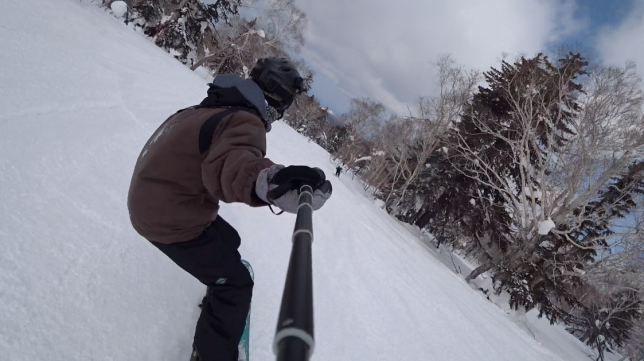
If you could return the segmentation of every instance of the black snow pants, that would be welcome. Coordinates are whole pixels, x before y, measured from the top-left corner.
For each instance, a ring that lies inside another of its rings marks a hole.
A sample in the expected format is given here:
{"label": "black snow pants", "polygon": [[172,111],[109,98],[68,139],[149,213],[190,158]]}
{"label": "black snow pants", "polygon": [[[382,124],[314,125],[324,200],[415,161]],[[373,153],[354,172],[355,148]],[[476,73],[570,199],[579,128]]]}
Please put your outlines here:
{"label": "black snow pants", "polygon": [[238,361],[238,343],[244,330],[246,317],[249,309],[254,284],[246,267],[241,262],[241,257],[237,250],[240,244],[240,238],[236,230],[218,215],[216,220],[198,237],[190,241],[170,244],[151,242],[178,265],[208,287],[208,291],[196,326],[194,344],[201,361]]}

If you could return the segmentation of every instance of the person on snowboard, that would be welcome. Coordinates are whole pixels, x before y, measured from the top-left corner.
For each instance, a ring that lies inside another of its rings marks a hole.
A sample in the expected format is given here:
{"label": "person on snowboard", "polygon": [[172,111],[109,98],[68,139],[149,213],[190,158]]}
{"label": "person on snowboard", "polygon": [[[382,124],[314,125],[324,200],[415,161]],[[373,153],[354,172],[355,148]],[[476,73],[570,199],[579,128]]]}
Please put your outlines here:
{"label": "person on snowboard", "polygon": [[298,93],[304,91],[303,80],[292,63],[283,58],[258,59],[249,80],[230,74],[217,75],[209,86],[208,95],[199,105],[180,110],[169,118],[155,131],[142,150],[135,166],[128,196],[128,206],[131,222],[136,231],[183,269],[208,287],[195,333],[193,359],[204,361],[237,361],[239,356],[238,346],[249,310],[254,283],[237,250],[241,241],[237,231],[218,214],[219,203],[241,202],[253,207],[273,205],[287,212],[296,213],[298,204],[298,186],[304,182],[314,187],[313,208],[318,210],[332,194],[332,186],[321,169],[304,166],[283,166],[266,158],[266,134],[275,120],[280,118]]}

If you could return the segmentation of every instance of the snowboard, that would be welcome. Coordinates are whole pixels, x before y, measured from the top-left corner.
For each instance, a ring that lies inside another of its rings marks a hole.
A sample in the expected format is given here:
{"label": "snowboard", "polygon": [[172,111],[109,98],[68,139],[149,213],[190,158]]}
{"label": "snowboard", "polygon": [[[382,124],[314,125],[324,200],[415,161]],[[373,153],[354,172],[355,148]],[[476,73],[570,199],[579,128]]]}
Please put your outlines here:
{"label": "snowboard", "polygon": [[[239,361],[249,361],[249,339],[250,317],[250,306],[249,311],[246,320],[244,331],[241,338],[238,346],[239,350]],[[254,273],[250,263],[242,259],[241,261],[248,270],[252,279],[254,280]]]}
{"label": "snowboard", "polygon": [[[238,361],[249,361],[249,339],[250,317],[250,307],[249,307],[244,330],[238,345],[239,354]],[[254,281],[254,273],[252,268],[249,262],[242,259],[241,262],[246,267],[250,274],[251,277]],[[193,343],[193,351],[191,355],[190,361],[200,361],[199,356],[195,349]],[[206,297],[198,307],[202,308],[204,302]]]}

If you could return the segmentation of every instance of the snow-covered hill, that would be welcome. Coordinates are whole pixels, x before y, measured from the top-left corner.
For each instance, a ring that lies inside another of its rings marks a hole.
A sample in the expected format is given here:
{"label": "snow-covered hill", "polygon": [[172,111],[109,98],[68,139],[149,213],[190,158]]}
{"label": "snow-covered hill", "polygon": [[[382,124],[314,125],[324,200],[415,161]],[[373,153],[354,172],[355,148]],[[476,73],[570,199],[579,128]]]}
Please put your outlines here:
{"label": "snow-covered hill", "polygon": [[[199,102],[207,89],[202,79],[141,36],[86,0],[3,0],[0,13],[0,243],[0,360],[187,360],[200,299],[205,289],[131,229],[126,208],[126,196],[133,165],[143,144],[158,125],[177,109]],[[519,328],[502,310],[478,295],[426,248],[415,236],[360,194],[350,180],[333,178],[335,195],[321,211],[315,213],[314,274],[316,341],[315,360],[377,360],[548,361],[560,358]],[[251,358],[256,361],[273,359],[271,345],[291,245],[292,215],[275,216],[266,209],[254,209],[235,204],[222,206],[222,214],[242,235],[241,255],[252,263],[256,274],[251,331]],[[331,176],[334,166],[324,151],[280,122],[269,135],[269,157],[279,163],[319,166]],[[576,352],[571,360],[585,360],[580,344],[568,343]]]}

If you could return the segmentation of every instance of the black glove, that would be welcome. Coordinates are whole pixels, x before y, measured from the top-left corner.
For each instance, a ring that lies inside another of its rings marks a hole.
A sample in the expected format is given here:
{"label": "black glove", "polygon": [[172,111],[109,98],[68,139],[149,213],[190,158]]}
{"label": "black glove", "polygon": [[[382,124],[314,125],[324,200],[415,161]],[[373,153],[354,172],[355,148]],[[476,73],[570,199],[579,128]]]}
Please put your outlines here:
{"label": "black glove", "polygon": [[310,185],[313,189],[312,205],[314,210],[319,210],[330,197],[332,193],[332,188],[331,183],[327,180],[323,171],[318,168],[313,168],[306,166],[291,166],[287,167],[277,164],[261,171],[257,179],[255,189],[257,196],[267,203],[278,207],[286,212],[293,213],[297,213],[298,201],[299,203],[298,191],[301,186],[305,184]]}

